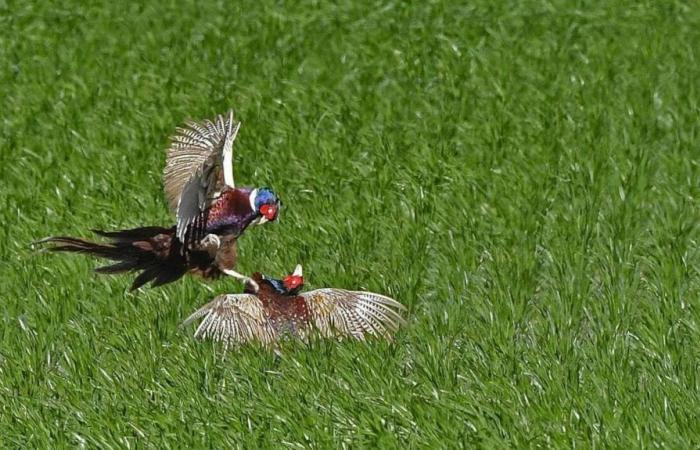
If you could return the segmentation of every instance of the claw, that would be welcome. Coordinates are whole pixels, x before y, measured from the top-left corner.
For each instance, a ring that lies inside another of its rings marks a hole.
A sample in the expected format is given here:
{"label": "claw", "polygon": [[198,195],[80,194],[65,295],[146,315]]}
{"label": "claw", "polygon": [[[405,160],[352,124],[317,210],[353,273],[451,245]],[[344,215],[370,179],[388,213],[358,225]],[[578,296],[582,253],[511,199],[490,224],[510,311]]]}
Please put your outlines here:
{"label": "claw", "polygon": [[249,285],[252,289],[254,292],[258,292],[259,288],[259,287],[258,283],[253,280],[254,279],[248,277],[245,281],[245,284]]}
{"label": "claw", "polygon": [[225,269],[221,271],[227,275],[231,276],[239,280],[252,288],[255,293],[259,290],[259,286],[257,282],[256,282],[251,278],[229,269]]}
{"label": "claw", "polygon": [[209,249],[218,250],[221,244],[220,239],[216,234],[207,234],[199,243],[200,248],[204,249],[209,250]]}

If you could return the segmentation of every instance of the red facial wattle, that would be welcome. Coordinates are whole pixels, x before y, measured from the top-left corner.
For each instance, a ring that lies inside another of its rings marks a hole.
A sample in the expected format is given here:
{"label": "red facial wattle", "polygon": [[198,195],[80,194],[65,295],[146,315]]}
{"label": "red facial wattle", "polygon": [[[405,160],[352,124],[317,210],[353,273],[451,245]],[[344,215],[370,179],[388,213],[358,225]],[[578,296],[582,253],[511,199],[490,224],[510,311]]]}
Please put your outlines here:
{"label": "red facial wattle", "polygon": [[267,205],[262,205],[260,208],[260,212],[264,217],[270,221],[271,221],[275,220],[277,213],[277,207],[274,205],[269,205],[265,204]]}
{"label": "red facial wattle", "polygon": [[283,281],[285,286],[288,290],[293,290],[297,288],[303,284],[303,278],[300,276],[292,275],[288,275],[290,276],[285,277]]}

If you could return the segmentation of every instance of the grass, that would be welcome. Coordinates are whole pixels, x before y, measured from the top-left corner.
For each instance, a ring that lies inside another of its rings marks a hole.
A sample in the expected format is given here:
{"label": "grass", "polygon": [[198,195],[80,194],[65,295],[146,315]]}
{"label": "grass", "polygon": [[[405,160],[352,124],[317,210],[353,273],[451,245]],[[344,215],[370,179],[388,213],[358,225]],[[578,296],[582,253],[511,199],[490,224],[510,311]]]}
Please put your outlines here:
{"label": "grass", "polygon": [[[697,2],[563,2],[339,2],[155,2],[127,5],[116,2],[9,2],[0,5],[0,321],[0,447],[310,448],[425,447],[691,448],[700,446],[700,355],[699,150],[700,8]],[[393,343],[287,343],[282,359],[254,346],[222,358],[217,347],[177,331],[178,322],[217,293],[240,289],[232,279],[208,284],[191,278],[163,288],[126,293],[131,278],[93,276],[94,260],[33,253],[28,242],[52,234],[89,235],[89,229],[171,224],[160,179],[169,133],[185,119],[210,117],[233,106],[244,123],[235,147],[238,184],[271,185],[286,204],[279,223],[249,231],[241,241],[240,271],[282,275],[302,261],[309,287],[332,286],[385,292],[408,306],[408,324]]]}

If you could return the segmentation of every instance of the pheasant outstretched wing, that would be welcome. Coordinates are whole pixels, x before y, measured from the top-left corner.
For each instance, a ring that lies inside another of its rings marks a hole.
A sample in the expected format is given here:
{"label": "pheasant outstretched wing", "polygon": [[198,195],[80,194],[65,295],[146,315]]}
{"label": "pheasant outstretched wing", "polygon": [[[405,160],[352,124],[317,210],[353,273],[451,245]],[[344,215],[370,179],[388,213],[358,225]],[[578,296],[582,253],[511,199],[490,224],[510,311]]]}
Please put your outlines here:
{"label": "pheasant outstretched wing", "polygon": [[251,294],[227,294],[219,296],[193,313],[182,324],[183,328],[199,318],[203,318],[194,334],[195,338],[204,339],[210,339],[224,343],[226,349],[231,346],[256,341],[268,346],[276,340],[276,334],[265,313],[262,303],[259,298]]}
{"label": "pheasant outstretched wing", "polygon": [[182,127],[178,128],[171,140],[171,144],[167,152],[164,174],[164,186],[166,197],[170,207],[177,214],[177,236],[183,243],[189,226],[201,219],[203,211],[209,206],[210,202],[225,186],[234,187],[233,166],[233,144],[241,123],[234,120],[233,111],[229,111],[226,115],[218,115],[215,119],[198,122],[188,122]]}
{"label": "pheasant outstretched wing", "polygon": [[391,298],[378,294],[368,292],[350,291],[332,288],[324,288],[301,294],[308,306],[314,324],[323,337],[350,337],[364,341],[366,334],[390,339],[400,326],[405,323],[400,313],[405,307]]}

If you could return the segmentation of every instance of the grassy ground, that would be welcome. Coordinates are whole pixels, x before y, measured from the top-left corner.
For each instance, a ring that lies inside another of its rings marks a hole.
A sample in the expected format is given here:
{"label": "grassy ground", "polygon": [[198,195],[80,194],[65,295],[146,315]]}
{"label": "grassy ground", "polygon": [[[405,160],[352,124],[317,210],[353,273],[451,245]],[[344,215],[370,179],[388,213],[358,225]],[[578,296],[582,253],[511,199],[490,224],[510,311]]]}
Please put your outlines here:
{"label": "grassy ground", "polygon": [[[491,2],[340,3],[166,2],[126,6],[118,2],[57,4],[11,1],[0,5],[0,447],[284,447],[670,447],[700,446],[700,254],[698,250],[700,6],[697,2]],[[240,289],[231,279],[209,284],[191,278],[163,288],[126,293],[131,277],[106,278],[91,274],[96,262],[77,256],[34,254],[27,246],[34,239],[57,233],[89,236],[89,229],[173,223],[163,198],[160,175],[169,134],[183,119],[207,117],[233,106],[244,123],[236,145],[238,184],[271,185],[286,204],[279,223],[249,231],[241,242],[240,270],[281,275],[302,261],[309,285],[363,288],[392,295],[409,307],[409,323],[393,344],[288,343],[281,360],[255,347],[221,359],[217,348],[176,330],[183,317],[218,293]]]}

